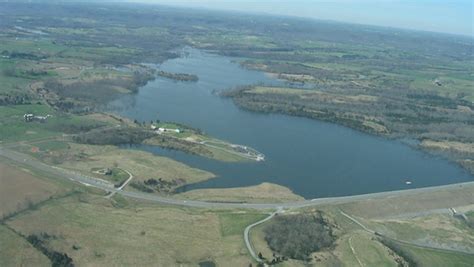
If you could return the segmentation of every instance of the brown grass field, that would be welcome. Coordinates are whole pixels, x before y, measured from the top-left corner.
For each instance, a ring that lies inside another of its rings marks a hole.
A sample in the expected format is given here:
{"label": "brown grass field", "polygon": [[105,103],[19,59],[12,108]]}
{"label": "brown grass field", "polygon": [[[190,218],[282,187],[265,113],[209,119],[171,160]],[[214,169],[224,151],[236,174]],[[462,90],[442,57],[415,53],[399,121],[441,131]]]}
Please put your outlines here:
{"label": "brown grass field", "polygon": [[67,253],[72,258],[77,266],[96,266],[100,265],[115,266],[195,266],[202,261],[211,260],[219,266],[248,266],[250,261],[242,239],[242,233],[246,225],[261,218],[263,214],[246,211],[211,211],[195,209],[188,209],[166,206],[137,203],[125,200],[125,207],[118,208],[113,206],[111,201],[100,197],[88,195],[77,195],[65,198],[52,200],[38,209],[23,213],[7,221],[8,226],[25,235],[44,232],[54,236],[47,245],[54,250]]}
{"label": "brown grass field", "polygon": [[10,213],[27,208],[30,205],[43,200],[47,199],[51,196],[66,191],[52,182],[37,177],[25,170],[16,168],[12,166],[0,162],[0,218]]}

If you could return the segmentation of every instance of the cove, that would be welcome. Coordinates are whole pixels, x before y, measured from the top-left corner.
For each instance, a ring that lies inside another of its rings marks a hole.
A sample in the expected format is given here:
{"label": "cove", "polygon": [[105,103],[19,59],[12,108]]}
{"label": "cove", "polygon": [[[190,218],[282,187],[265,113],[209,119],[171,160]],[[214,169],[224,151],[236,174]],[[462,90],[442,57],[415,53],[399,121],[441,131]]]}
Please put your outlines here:
{"label": "cove", "polygon": [[[157,119],[182,123],[202,130],[212,136],[234,143],[250,146],[265,154],[265,162],[231,163],[221,162],[177,151],[164,150],[157,147],[141,145],[133,147],[171,158],[197,168],[209,171],[217,175],[217,178],[183,187],[183,191],[201,188],[224,188],[256,185],[265,182],[275,183],[289,188],[295,193],[307,198],[351,195],[447,184],[472,181],[473,177],[467,171],[444,159],[424,153],[396,140],[388,140],[358,132],[348,128],[325,122],[283,115],[261,114],[241,110],[229,99],[219,97],[213,92],[238,86],[260,83],[277,85],[283,83],[262,73],[242,68],[230,58],[192,49],[186,48],[182,57],[166,61],[158,67],[167,72],[195,74],[199,77],[199,82],[178,82],[164,78],[158,78],[140,89],[137,94],[125,96],[109,104],[109,108],[120,115],[141,121],[148,121]],[[412,181],[410,185],[405,184],[407,180]]]}

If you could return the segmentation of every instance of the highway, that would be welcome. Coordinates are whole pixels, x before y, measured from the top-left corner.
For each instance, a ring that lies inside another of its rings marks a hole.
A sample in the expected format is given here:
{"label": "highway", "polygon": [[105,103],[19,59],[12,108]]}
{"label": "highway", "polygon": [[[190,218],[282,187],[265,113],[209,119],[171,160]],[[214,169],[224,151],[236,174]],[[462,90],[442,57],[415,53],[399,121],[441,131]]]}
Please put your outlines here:
{"label": "highway", "polygon": [[56,177],[62,177],[81,184],[98,188],[113,193],[140,200],[164,204],[210,209],[219,208],[237,208],[252,209],[267,210],[299,208],[327,204],[338,204],[351,202],[359,200],[364,200],[376,198],[382,198],[407,194],[435,191],[440,189],[455,188],[470,185],[474,185],[474,182],[470,182],[430,187],[367,194],[350,196],[321,198],[291,202],[279,203],[240,203],[218,202],[211,202],[179,199],[138,192],[126,191],[114,187],[112,183],[102,180],[86,176],[82,174],[52,166],[45,164],[30,156],[5,148],[0,148],[0,156],[31,168]]}

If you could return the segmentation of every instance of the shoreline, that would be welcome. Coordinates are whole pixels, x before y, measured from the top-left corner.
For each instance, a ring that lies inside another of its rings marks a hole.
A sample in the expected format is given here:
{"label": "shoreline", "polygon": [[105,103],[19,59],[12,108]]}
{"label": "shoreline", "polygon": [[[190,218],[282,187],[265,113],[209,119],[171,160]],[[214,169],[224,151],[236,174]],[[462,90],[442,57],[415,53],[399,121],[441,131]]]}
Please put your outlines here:
{"label": "shoreline", "polygon": [[[240,104],[234,100],[234,96],[221,96],[222,97],[231,99],[234,104],[240,109],[247,112],[251,112],[257,114],[265,114],[269,115],[273,114],[278,115],[282,115],[294,118],[303,118],[314,121],[331,124],[346,128],[354,131],[358,133],[368,135],[373,137],[380,138],[384,140],[395,141],[421,152],[433,157],[438,157],[446,161],[455,165],[461,169],[467,172],[470,176],[474,177],[474,170],[458,162],[460,160],[467,160],[462,158],[457,158],[456,154],[452,151],[432,148],[422,145],[424,140],[439,142],[432,139],[427,138],[421,139],[415,138],[408,136],[399,135],[395,136],[384,134],[379,133],[372,131],[365,131],[361,128],[353,127],[343,124],[337,122],[337,121],[314,118],[302,115],[295,115],[284,112],[268,112],[260,110],[252,109],[246,107]],[[402,140],[415,140],[418,144],[411,144]],[[442,140],[441,142],[450,140]]]}

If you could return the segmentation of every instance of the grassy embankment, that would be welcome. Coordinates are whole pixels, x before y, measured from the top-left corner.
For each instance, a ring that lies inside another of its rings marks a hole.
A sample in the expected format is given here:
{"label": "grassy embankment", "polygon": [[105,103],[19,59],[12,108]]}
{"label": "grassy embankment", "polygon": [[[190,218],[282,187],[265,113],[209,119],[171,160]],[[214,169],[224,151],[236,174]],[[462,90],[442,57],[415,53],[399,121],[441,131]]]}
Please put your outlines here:
{"label": "grassy embankment", "polygon": [[303,200],[304,198],[295,194],[287,188],[279,185],[268,183],[262,183],[262,184],[254,186],[236,188],[218,189],[197,189],[176,195],[176,197],[187,199],[197,200],[230,202],[255,203],[268,203],[289,202]]}

